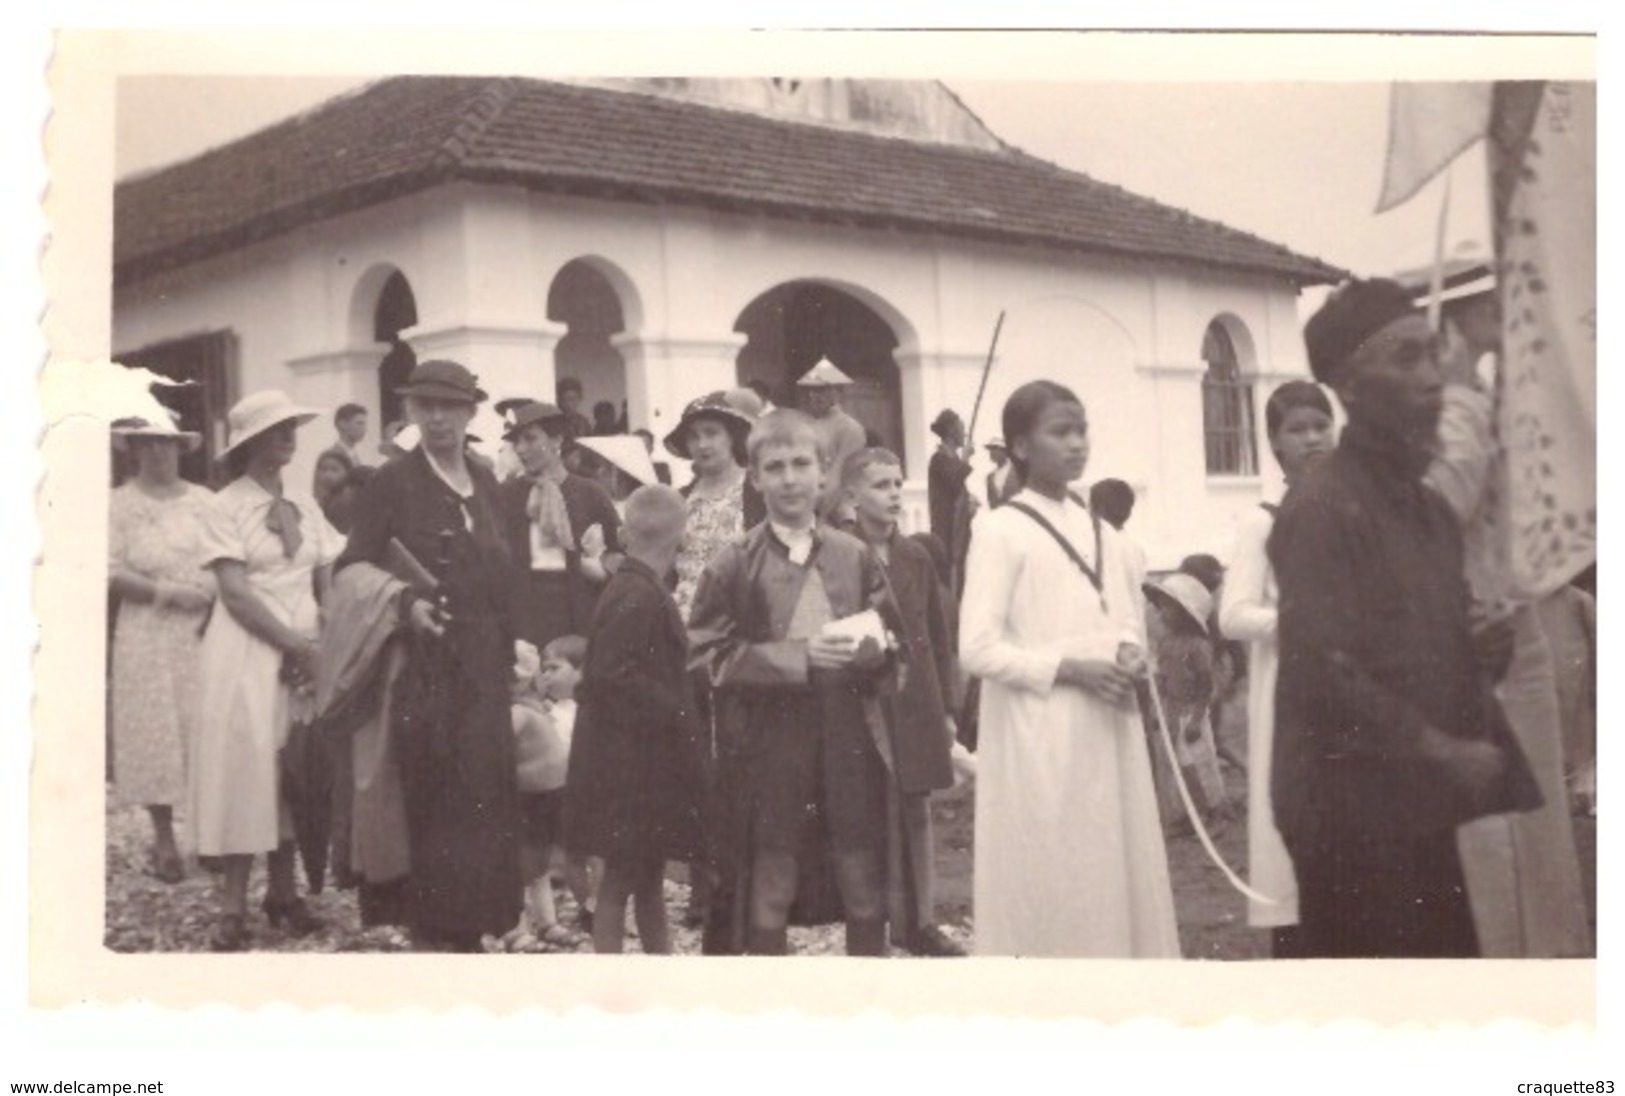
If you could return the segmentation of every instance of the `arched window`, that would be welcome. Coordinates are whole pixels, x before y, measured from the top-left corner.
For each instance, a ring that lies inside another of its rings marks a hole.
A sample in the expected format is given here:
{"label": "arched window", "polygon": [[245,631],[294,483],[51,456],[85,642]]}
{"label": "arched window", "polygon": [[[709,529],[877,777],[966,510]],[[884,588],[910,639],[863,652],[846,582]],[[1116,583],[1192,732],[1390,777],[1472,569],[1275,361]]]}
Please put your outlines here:
{"label": "arched window", "polygon": [[397,270],[391,275],[382,288],[374,312],[374,337],[377,342],[389,344],[390,349],[379,364],[379,397],[380,431],[404,417],[403,402],[396,390],[405,385],[416,363],[416,357],[410,346],[400,340],[399,332],[418,323],[414,296],[407,279]]}
{"label": "arched window", "polygon": [[1216,319],[1208,325],[1203,339],[1202,358],[1208,365],[1202,381],[1204,436],[1207,474],[1212,475],[1252,476],[1258,474],[1252,383],[1244,377],[1234,341],[1222,322]]}

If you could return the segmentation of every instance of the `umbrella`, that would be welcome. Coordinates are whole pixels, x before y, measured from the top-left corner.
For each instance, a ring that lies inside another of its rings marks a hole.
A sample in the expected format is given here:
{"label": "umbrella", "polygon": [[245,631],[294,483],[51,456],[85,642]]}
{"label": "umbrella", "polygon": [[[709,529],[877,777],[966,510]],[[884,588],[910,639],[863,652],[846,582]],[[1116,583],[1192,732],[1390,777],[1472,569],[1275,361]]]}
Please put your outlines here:
{"label": "umbrella", "polygon": [[333,803],[332,772],[320,723],[297,719],[291,725],[288,739],[279,754],[283,795],[288,807],[300,860],[304,867],[310,893],[319,894],[323,890],[328,862],[330,837],[333,821]]}

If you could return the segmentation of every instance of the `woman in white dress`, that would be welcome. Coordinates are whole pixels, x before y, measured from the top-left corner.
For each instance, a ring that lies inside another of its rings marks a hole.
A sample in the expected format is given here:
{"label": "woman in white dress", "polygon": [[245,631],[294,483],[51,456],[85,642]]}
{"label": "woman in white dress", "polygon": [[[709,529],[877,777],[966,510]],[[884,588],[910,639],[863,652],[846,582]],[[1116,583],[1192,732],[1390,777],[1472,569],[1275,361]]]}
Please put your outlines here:
{"label": "woman in white dress", "polygon": [[[1275,900],[1273,905],[1249,899],[1248,924],[1272,931],[1272,954],[1278,958],[1296,958],[1297,888],[1291,859],[1275,826],[1270,789],[1278,657],[1276,635],[1278,594],[1265,547],[1274,523],[1274,507],[1261,506],[1247,512],[1239,524],[1231,565],[1222,587],[1219,624],[1228,639],[1248,642],[1248,862],[1251,888]],[[1312,463],[1335,447],[1334,421],[1329,400],[1319,385],[1302,380],[1285,382],[1270,395],[1265,410],[1268,439],[1290,489]]]}
{"label": "woman in white dress", "polygon": [[113,424],[112,444],[137,460],[138,473],[111,493],[109,521],[109,584],[119,603],[112,648],[111,705],[115,791],[120,801],[146,806],[155,834],[149,870],[163,882],[177,883],[185,874],[173,827],[174,808],[184,800],[187,777],[186,755],[195,726],[199,630],[214,597],[214,577],[202,567],[199,538],[200,517],[211,497],[208,490],[179,478],[179,456],[198,447],[199,434],[178,431],[172,423],[132,419]]}
{"label": "woman in white dress", "polygon": [[1037,380],[1016,390],[1003,410],[1003,434],[1025,488],[1005,505],[984,514],[973,529],[962,610],[960,651],[965,670],[982,678],[975,847],[975,930],[977,954],[1041,957],[1178,957],[1179,944],[1166,856],[1134,685],[1145,668],[1135,589],[1114,530],[1094,517],[1067,488],[1084,470],[1089,450],[1086,412],[1073,392],[1051,382]]}
{"label": "woman in white dress", "polygon": [[217,859],[222,872],[220,916],[210,946],[230,952],[247,946],[247,889],[254,855],[268,853],[268,886],[263,908],[270,921],[302,936],[321,926],[297,894],[291,829],[279,788],[278,751],[288,738],[293,695],[313,682],[318,618],[316,591],[325,589],[328,569],[344,545],[311,496],[285,485],[283,472],[296,450],[295,429],[319,413],[296,406],[280,391],[264,391],[246,397],[229,411],[230,439],[226,452],[237,475],[204,510],[202,557],[218,579],[220,605],[212,617],[202,645],[200,714],[191,781],[191,815],[199,856]]}

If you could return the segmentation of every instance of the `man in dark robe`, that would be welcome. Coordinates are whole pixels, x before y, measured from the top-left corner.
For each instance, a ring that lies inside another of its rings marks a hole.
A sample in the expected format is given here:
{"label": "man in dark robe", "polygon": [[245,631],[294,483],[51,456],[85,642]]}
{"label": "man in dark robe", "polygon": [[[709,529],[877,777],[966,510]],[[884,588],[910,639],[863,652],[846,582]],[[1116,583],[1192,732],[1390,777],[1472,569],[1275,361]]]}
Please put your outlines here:
{"label": "man in dark robe", "polygon": [[956,412],[946,408],[935,417],[930,428],[941,441],[929,460],[927,482],[930,531],[947,546],[952,570],[949,585],[956,594],[963,589],[964,569],[975,502],[966,484],[973,469],[967,458],[965,426]]}
{"label": "man in dark robe", "polygon": [[1305,335],[1314,377],[1337,391],[1350,419],[1337,450],[1287,495],[1267,546],[1280,589],[1280,667],[1271,795],[1276,818],[1298,877],[1305,957],[1461,957],[1479,954],[1456,841],[1457,826],[1475,817],[1539,805],[1532,777],[1493,695],[1492,651],[1504,644],[1474,642],[1458,525],[1445,500],[1423,485],[1441,410],[1442,384],[1432,331],[1400,285],[1385,281],[1354,282],[1335,293],[1307,325]]}

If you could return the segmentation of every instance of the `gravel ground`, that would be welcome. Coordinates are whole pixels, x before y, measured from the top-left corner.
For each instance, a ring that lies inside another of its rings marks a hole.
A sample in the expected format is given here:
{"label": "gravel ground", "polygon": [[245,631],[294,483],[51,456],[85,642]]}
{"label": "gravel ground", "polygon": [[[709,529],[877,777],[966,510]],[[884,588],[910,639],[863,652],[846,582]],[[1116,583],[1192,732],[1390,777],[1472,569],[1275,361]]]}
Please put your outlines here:
{"label": "gravel ground", "polygon": [[[214,917],[212,876],[193,865],[182,882],[168,886],[146,870],[150,831],[144,810],[110,802],[107,817],[105,946],[119,952],[206,951]],[[1192,959],[1247,960],[1267,957],[1265,935],[1246,928],[1244,902],[1207,858],[1194,837],[1171,837],[1168,848],[1183,955]],[[388,952],[409,950],[405,934],[391,928],[360,929],[354,892],[329,890],[308,898],[311,909],[327,923],[322,930],[302,939],[272,928],[256,913],[265,887],[262,861],[251,884],[253,948],[281,952]],[[974,803],[972,792],[961,789],[934,802],[937,851],[939,921],[949,935],[968,948],[972,945],[972,842]],[[572,928],[577,914],[574,900],[561,891],[556,902],[564,931],[506,941],[487,939],[487,951],[541,953],[591,951],[587,935]],[[665,891],[676,953],[699,954],[699,933],[680,924],[689,893],[681,867],[674,867]],[[790,929],[790,946],[794,954],[823,955],[842,954],[845,934],[839,926]],[[1595,927],[1595,818],[1576,818],[1576,835],[1589,890],[1592,923]],[[1239,816],[1216,835],[1216,844],[1234,869],[1245,874],[1245,821]],[[1239,803],[1245,787],[1240,774],[1231,774],[1231,791]],[[629,920],[628,951],[638,948]]]}
{"label": "gravel ground", "polygon": [[[105,947],[117,952],[207,952],[215,917],[213,876],[190,862],[186,878],[174,885],[161,882],[147,870],[150,828],[144,809],[110,804],[107,816]],[[263,860],[258,862],[249,888],[253,951],[326,953],[339,952],[409,952],[411,942],[403,931],[390,927],[360,928],[355,892],[326,888],[320,895],[305,895],[308,906],[326,923],[322,930],[302,938],[272,927],[258,912],[265,885]],[[488,953],[544,953],[591,952],[590,936],[579,928],[577,904],[566,890],[555,892],[560,927],[539,937],[531,934],[484,941]],[[675,865],[664,889],[675,954],[700,954],[700,932],[681,924],[689,893],[683,868]],[[789,935],[791,952],[800,955],[843,955],[844,933],[840,925],[792,928]],[[967,948],[971,946],[968,893],[958,922],[943,921],[945,930]],[[638,950],[636,931],[628,912],[626,949]],[[184,832],[183,820],[177,818],[179,832]],[[961,854],[968,860],[968,840]]]}

